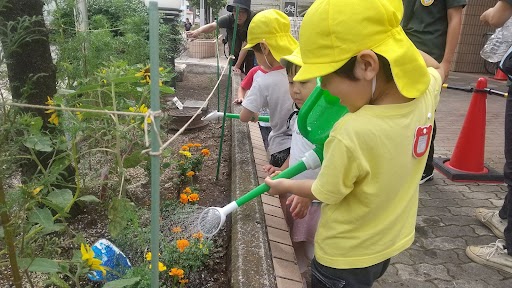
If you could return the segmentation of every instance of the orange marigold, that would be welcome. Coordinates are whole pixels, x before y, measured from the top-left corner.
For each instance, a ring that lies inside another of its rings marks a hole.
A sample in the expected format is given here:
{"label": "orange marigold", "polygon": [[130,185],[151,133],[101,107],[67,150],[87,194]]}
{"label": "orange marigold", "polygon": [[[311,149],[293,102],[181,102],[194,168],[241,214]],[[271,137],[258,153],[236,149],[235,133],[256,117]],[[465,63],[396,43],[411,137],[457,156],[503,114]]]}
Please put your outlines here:
{"label": "orange marigold", "polygon": [[194,194],[190,194],[188,197],[188,201],[191,202],[195,202],[199,200],[199,195],[196,193],[192,193]]}
{"label": "orange marigold", "polygon": [[177,248],[181,251],[179,252],[183,252],[184,251],[186,247],[188,247],[190,243],[189,242],[188,240],[184,239],[180,240],[177,240]]}
{"label": "orange marigold", "polygon": [[193,234],[192,237],[197,239],[202,240],[203,236],[204,235],[200,232]]}
{"label": "orange marigold", "polygon": [[172,276],[176,276],[180,278],[184,277],[184,270],[177,268],[171,268],[170,272],[169,270],[169,275]]}
{"label": "orange marigold", "polygon": [[190,187],[186,187],[183,191],[183,193],[188,194],[192,193],[192,191]]}
{"label": "orange marigold", "polygon": [[183,279],[179,280],[180,285],[181,284],[185,284],[189,282],[189,280],[187,279]]}
{"label": "orange marigold", "polygon": [[194,171],[190,171],[186,173],[187,178],[188,177],[191,177],[195,175],[195,172]]}
{"label": "orange marigold", "polygon": [[180,194],[180,202],[184,204],[187,204],[188,200],[188,196],[185,194]]}
{"label": "orange marigold", "polygon": [[182,228],[178,226],[171,229],[173,230],[170,230],[174,233],[178,233],[182,232]]}
{"label": "orange marigold", "polygon": [[190,148],[194,147],[194,144],[190,143],[187,143],[186,146],[188,146]]}
{"label": "orange marigold", "polygon": [[201,147],[202,145],[198,143],[196,143],[195,142],[194,147]]}
{"label": "orange marigold", "polygon": [[189,151],[189,147],[184,145],[184,146],[181,147],[181,151]]}
{"label": "orange marigold", "polygon": [[210,156],[210,151],[207,149],[202,149],[201,152],[202,155],[206,157]]}

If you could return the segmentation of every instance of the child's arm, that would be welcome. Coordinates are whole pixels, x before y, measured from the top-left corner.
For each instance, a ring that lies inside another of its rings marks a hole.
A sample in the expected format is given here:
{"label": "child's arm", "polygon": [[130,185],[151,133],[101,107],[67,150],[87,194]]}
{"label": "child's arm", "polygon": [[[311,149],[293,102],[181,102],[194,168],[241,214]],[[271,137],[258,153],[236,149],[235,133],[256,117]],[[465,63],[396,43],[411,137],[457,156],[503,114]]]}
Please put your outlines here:
{"label": "child's arm", "polygon": [[307,214],[312,201],[311,199],[306,198],[295,195],[293,195],[287,199],[286,205],[291,207],[290,208],[290,213],[291,211],[292,216],[295,220],[304,218]]}
{"label": "child's arm", "polygon": [[244,89],[244,88],[240,86],[238,89],[238,98],[233,101],[234,104],[240,104],[242,103],[245,96],[247,92],[248,91]]}
{"label": "child's arm", "polygon": [[254,112],[244,107],[243,107],[241,112],[240,115],[240,121],[243,122],[257,122],[259,114],[256,112]]}
{"label": "child's arm", "polygon": [[273,180],[269,177],[265,178],[265,183],[271,188],[268,194],[274,195],[278,195],[286,193],[292,193],[295,195],[313,200],[318,200],[313,194],[311,190],[314,180],[301,180],[279,179]]}
{"label": "child's arm", "polygon": [[443,58],[441,64],[445,73],[445,78],[448,76],[452,61],[457,45],[460,35],[462,24],[462,14],[463,6],[456,6],[448,9],[447,13],[448,21],[448,27],[446,41],[445,50]]}
{"label": "child's arm", "polygon": [[446,75],[443,67],[434,59],[431,56],[420,50],[419,51],[423,58],[427,66],[427,67],[431,67],[437,70],[441,77],[443,84],[445,81]]}

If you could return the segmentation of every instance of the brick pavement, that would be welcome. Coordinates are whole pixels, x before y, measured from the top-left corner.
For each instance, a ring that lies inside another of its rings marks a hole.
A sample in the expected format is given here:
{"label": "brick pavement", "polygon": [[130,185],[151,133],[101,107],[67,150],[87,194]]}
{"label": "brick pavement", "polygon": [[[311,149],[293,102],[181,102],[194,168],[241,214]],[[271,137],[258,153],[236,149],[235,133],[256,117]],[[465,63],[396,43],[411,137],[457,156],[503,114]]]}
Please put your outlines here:
{"label": "brick pavement", "polygon": [[[393,258],[390,267],[382,278],[373,287],[413,287],[418,288],[429,287],[485,287],[508,288],[512,287],[512,274],[498,271],[473,262],[464,254],[467,245],[485,245],[496,241],[496,237],[474,217],[474,212],[477,207],[500,208],[506,192],[505,185],[451,182],[436,171],[434,180],[421,185],[415,242],[410,248]],[[451,155],[467,111],[471,94],[452,90],[445,90],[442,94],[436,117],[438,128],[435,155],[447,157]],[[486,136],[485,164],[501,172],[504,162],[503,148],[504,134],[503,130],[505,99],[497,96],[488,96]],[[463,73],[452,73],[447,83],[459,86],[475,85],[477,76]],[[505,83],[489,79],[489,88],[506,91]]]}

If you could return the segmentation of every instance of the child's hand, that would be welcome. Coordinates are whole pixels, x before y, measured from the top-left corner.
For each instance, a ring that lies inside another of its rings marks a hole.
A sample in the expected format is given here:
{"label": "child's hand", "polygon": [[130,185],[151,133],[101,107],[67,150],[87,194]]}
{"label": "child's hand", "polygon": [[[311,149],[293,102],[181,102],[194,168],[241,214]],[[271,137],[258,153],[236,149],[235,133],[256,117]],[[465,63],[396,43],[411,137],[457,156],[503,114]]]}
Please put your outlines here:
{"label": "child's hand", "polygon": [[271,175],[265,178],[265,184],[267,184],[270,188],[269,192],[267,192],[271,195],[278,195],[283,194],[289,192],[287,186],[289,179],[278,179],[272,180],[271,177],[273,177],[279,174],[281,172],[276,172]]}
{"label": "child's hand", "polygon": [[264,165],[262,169],[263,169],[263,171],[267,173],[269,175],[271,175],[279,171],[279,168],[277,167],[272,166],[274,165],[267,164],[269,165]]}
{"label": "child's hand", "polygon": [[243,101],[243,99],[242,98],[238,98],[234,100],[233,103],[233,104],[240,105]]}
{"label": "child's hand", "polygon": [[295,220],[304,218],[307,214],[312,200],[307,198],[300,197],[300,196],[293,195],[288,198],[286,203],[288,207],[289,205],[290,207],[290,211],[292,215],[292,216]]}

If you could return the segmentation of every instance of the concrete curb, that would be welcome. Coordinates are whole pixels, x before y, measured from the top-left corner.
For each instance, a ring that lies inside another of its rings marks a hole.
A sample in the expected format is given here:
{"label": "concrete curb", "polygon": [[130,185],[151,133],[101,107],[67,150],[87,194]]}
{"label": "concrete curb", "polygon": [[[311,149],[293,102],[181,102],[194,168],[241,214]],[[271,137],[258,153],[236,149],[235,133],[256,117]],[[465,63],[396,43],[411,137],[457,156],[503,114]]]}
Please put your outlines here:
{"label": "concrete curb", "polygon": [[[178,61],[177,59],[176,64],[185,64],[186,66],[186,73],[199,74],[216,74],[217,72],[217,64],[215,63],[208,63],[192,61]],[[219,66],[219,72],[222,72],[225,66],[221,63]]]}
{"label": "concrete curb", "polygon": [[[264,287],[269,288],[277,286],[270,248],[262,201],[260,197],[244,205],[232,214],[231,245],[231,288]],[[232,198],[236,199],[249,191],[258,185],[257,174],[253,155],[249,129],[248,125],[239,121],[232,121]]]}

